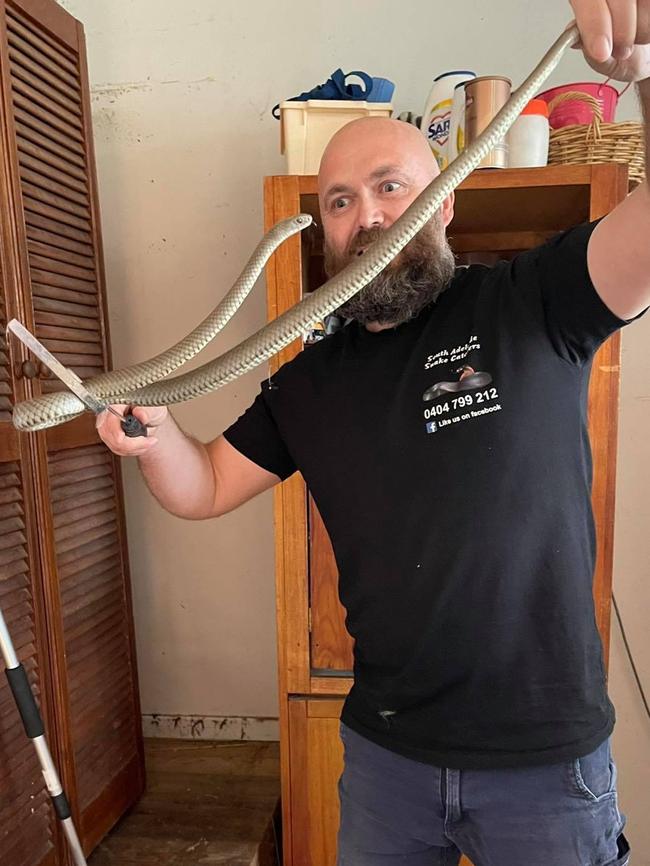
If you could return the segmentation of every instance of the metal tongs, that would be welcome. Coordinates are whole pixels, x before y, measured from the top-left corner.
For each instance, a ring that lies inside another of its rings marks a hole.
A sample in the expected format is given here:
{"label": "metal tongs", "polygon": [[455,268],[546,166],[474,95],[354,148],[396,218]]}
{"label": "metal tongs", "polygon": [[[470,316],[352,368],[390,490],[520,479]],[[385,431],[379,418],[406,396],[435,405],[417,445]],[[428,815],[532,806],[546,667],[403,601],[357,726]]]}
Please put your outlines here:
{"label": "metal tongs", "polygon": [[72,393],[80,399],[89,410],[96,414],[106,410],[112,413],[120,419],[122,429],[127,437],[132,438],[143,436],[147,437],[147,427],[128,409],[123,416],[110,405],[94,396],[84,385],[81,379],[71,370],[60,363],[38,339],[17,319],[12,319],[7,325],[7,331],[12,333],[44,364],[63,382]]}

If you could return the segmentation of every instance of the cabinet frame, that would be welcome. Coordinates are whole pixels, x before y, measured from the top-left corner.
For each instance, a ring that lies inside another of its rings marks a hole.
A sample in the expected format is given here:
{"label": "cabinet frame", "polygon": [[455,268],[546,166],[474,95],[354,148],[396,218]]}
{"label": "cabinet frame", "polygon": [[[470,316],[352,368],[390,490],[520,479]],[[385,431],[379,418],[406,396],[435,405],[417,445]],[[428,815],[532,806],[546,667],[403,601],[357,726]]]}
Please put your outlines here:
{"label": "cabinet frame", "polygon": [[[311,831],[303,825],[309,819],[304,804],[307,782],[300,773],[309,773],[309,754],[304,739],[310,710],[319,699],[325,702],[329,711],[350,690],[352,679],[333,670],[331,676],[313,672],[310,662],[311,623],[309,589],[310,578],[308,492],[299,472],[275,488],[274,497],[278,655],[284,854],[284,866],[303,866],[300,858],[310,847],[304,836]],[[459,253],[508,253],[537,246],[561,231],[583,221],[599,219],[613,209],[628,194],[628,170],[626,165],[609,164],[475,171],[457,189],[457,213],[447,232],[454,250]],[[601,347],[594,360],[589,395],[589,424],[594,468],[592,498],[597,534],[597,552],[594,587],[596,617],[606,661],[609,653],[618,405],[620,374],[620,333],[616,333]],[[302,238],[294,235],[275,252],[266,269],[269,321],[299,302],[309,267]],[[264,180],[265,231],[278,221],[299,213],[304,202],[311,202],[308,211],[317,217],[317,178],[313,176],[271,176]],[[294,341],[270,362],[273,372],[303,349],[301,340]],[[496,201],[504,202],[504,207],[485,206]],[[317,861],[310,866],[331,866]]]}

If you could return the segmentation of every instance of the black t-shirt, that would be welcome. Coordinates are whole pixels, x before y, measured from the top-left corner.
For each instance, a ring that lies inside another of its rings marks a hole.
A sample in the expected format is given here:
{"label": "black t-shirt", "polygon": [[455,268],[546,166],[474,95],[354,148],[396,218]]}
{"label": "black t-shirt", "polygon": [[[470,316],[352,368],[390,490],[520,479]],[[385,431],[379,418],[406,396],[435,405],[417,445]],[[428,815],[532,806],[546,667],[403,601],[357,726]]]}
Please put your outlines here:
{"label": "black t-shirt", "polygon": [[595,621],[592,588],[596,539],[590,497],[592,466],[587,429],[587,394],[592,355],[603,340],[624,324],[602,302],[588,277],[586,249],[594,224],[584,224],[509,262],[458,269],[449,288],[414,320],[374,334],[355,323],[298,354],[265,384],[252,406],[224,434],[239,452],[283,479],[300,469],[316,502],[332,540],[348,630],[355,640],[354,685],[343,708],[343,722],[372,741],[416,760],[453,768],[484,768],[554,763],[588,754],[612,732],[615,714],[607,695],[601,645]]}

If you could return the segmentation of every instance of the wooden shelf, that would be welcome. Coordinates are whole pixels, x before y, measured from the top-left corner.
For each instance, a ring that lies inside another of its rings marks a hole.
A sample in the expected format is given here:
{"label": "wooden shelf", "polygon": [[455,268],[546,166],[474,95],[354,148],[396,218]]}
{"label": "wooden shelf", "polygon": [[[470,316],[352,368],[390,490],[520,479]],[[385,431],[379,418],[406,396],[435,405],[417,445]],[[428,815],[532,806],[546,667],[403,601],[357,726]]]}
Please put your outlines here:
{"label": "wooden shelf", "polygon": [[[611,165],[561,165],[527,169],[489,169],[476,171],[465,180],[455,193],[455,214],[447,232],[453,251],[459,254],[487,252],[508,255],[541,244],[568,226],[592,219],[592,185],[594,176],[611,174]],[[303,176],[297,179],[299,183],[297,210],[311,215],[315,223],[301,235],[302,256],[306,264],[304,291],[312,291],[324,282],[325,277],[322,265],[323,233],[318,202],[317,176]],[[269,180],[282,182],[288,179],[278,176]]]}

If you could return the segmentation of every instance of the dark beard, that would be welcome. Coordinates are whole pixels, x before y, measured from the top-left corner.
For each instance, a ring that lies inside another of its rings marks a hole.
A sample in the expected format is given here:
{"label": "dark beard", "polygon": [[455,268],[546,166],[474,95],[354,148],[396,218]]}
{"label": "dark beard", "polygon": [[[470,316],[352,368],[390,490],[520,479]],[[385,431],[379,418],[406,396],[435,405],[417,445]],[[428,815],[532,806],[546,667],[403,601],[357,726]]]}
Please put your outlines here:
{"label": "dark beard", "polygon": [[[336,312],[343,317],[354,319],[364,325],[371,323],[398,325],[415,317],[426,306],[436,300],[449,284],[455,272],[455,259],[444,233],[440,216],[436,214],[385,269]],[[384,229],[376,227],[368,230],[360,230],[344,254],[338,254],[325,243],[325,270],[328,277],[334,276],[356,257],[360,249],[368,246],[382,236]]]}

